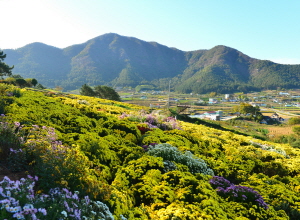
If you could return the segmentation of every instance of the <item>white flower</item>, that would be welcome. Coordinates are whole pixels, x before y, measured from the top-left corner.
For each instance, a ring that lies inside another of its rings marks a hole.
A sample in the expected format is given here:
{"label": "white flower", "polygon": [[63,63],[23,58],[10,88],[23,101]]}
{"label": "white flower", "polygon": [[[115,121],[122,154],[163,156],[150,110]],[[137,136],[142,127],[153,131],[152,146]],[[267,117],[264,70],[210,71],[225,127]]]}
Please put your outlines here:
{"label": "white flower", "polygon": [[25,219],[23,215],[19,213],[15,213],[13,216],[14,218],[21,219]]}
{"label": "white flower", "polygon": [[63,214],[66,218],[67,216],[67,212],[66,211],[62,211],[61,214]]}

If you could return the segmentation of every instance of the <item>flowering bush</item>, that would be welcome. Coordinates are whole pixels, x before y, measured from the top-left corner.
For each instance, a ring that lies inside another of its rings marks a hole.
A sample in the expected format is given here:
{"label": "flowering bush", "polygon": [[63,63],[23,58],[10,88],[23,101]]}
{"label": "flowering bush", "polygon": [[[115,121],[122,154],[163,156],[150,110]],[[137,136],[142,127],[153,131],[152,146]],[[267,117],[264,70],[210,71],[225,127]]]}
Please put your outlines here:
{"label": "flowering bush", "polygon": [[75,145],[71,146],[64,146],[61,141],[56,140],[57,136],[54,129],[44,126],[42,127],[34,126],[31,134],[26,142],[26,149],[33,159],[34,170],[37,175],[41,177],[40,185],[45,189],[49,189],[56,186],[66,186],[72,189],[78,190],[81,192],[88,193],[95,198],[100,198],[109,197],[110,193],[110,187],[100,178],[98,178],[100,174],[99,168],[93,164],[85,154],[81,151],[79,146]]}
{"label": "flowering bush", "polygon": [[5,96],[12,97],[10,96],[20,97],[21,95],[21,90],[18,88],[12,85],[11,85],[0,83],[0,96]]}
{"label": "flowering bush", "polygon": [[140,131],[142,135],[146,133],[146,132],[152,130],[146,126],[140,125],[137,126]]}
{"label": "flowering bush", "polygon": [[[1,161],[9,162],[11,165],[15,164],[19,164],[20,166],[24,166],[25,158],[25,154],[26,153],[21,150],[22,146],[24,143],[24,133],[22,130],[23,126],[19,125],[21,124],[17,122],[13,123],[12,124],[4,114],[0,114],[0,157]],[[14,171],[19,171],[16,167],[12,168],[11,166],[13,172]]]}
{"label": "flowering bush", "polygon": [[158,144],[156,143],[151,143],[148,145],[142,145],[142,147],[144,151],[148,151],[150,148],[150,146],[154,146]]}
{"label": "flowering bush", "polygon": [[83,219],[98,219],[113,220],[114,218],[112,214],[104,203],[90,200],[88,196],[86,196],[82,199],[79,198],[78,192],[72,193],[67,188],[59,189],[60,188],[51,189],[48,194],[43,194],[35,193],[34,190],[35,183],[39,178],[28,176],[28,178],[15,181],[11,181],[8,177],[4,177],[3,181],[0,182],[0,206],[1,204],[0,215],[1,219],[45,219],[72,219],[76,220]]}
{"label": "flowering bush", "polygon": [[237,202],[254,203],[265,209],[268,209],[268,205],[264,202],[263,197],[256,191],[249,187],[239,185],[235,185],[223,177],[218,176],[214,176],[209,182],[213,187],[217,189],[218,194],[224,197],[229,197],[231,201],[232,200]]}
{"label": "flowering bush", "polygon": [[254,146],[258,148],[262,148],[260,149],[265,150],[277,153],[283,155],[285,157],[289,158],[289,157],[286,153],[284,149],[278,147],[276,148],[272,146],[267,144],[263,144],[250,140],[249,142]]}
{"label": "flowering bush", "polygon": [[150,129],[153,128],[158,128],[164,130],[181,129],[179,122],[173,117],[168,117],[160,115],[152,114],[148,114],[144,111],[141,111],[135,114],[132,113],[130,114],[123,113],[119,118],[122,119],[127,118],[131,121],[142,123],[146,124]]}
{"label": "flowering bush", "polygon": [[42,178],[39,184],[45,190],[58,186],[63,186],[78,190],[82,192],[87,193],[95,198],[109,196],[110,192],[108,185],[98,178],[100,174],[99,168],[94,165],[85,155],[81,150],[79,146],[71,146],[71,147],[62,145],[62,142],[57,140],[57,135],[54,128],[43,126],[41,127],[34,125],[25,132],[23,127],[17,122],[13,123],[9,122],[6,116],[2,115],[0,117],[0,138],[1,162],[5,164],[11,171],[21,171],[30,169],[34,170],[35,174]]}
{"label": "flowering bush", "polygon": [[186,151],[185,153],[180,152],[177,148],[169,144],[165,143],[162,144],[152,145],[149,146],[149,149],[147,153],[152,156],[161,157],[166,161],[173,161],[177,163],[180,163],[187,166],[189,169],[191,173],[201,173],[209,175],[214,175],[213,170],[207,167],[207,165],[204,160],[200,159],[193,155],[190,151]]}

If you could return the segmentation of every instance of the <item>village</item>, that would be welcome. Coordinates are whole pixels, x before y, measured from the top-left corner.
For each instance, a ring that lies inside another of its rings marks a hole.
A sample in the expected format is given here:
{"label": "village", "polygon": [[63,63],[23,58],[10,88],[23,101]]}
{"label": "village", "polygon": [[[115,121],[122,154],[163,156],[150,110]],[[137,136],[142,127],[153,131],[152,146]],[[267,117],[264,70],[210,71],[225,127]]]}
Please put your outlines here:
{"label": "village", "polygon": [[190,116],[190,117],[210,120],[219,121],[226,121],[242,115],[238,112],[234,112],[234,107],[242,103],[247,103],[255,107],[258,106],[263,116],[263,120],[259,123],[266,124],[273,124],[274,121],[281,123],[285,123],[290,117],[296,117],[300,115],[300,90],[294,90],[286,92],[273,90],[244,94],[245,93],[223,94],[217,94],[213,92],[208,94],[179,94],[172,92],[149,90],[137,92],[139,93],[128,91],[119,91],[121,97],[124,102],[146,106],[152,108],[174,108],[178,113]]}

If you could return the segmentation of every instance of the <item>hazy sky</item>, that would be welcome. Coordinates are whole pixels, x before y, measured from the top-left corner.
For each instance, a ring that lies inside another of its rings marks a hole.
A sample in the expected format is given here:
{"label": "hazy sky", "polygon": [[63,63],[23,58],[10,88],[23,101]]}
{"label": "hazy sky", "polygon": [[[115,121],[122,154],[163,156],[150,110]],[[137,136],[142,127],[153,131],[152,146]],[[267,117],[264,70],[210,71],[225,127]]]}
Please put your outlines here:
{"label": "hazy sky", "polygon": [[217,45],[225,45],[236,49],[254,58],[270,60],[280,63],[291,64],[300,64],[300,0],[161,0],[41,0],[0,0],[1,21],[0,44],[0,49],[18,48],[33,42],[40,42],[57,47],[62,48],[75,44],[82,43],[97,36],[107,33],[116,33],[121,35],[134,37],[147,41],[155,41],[164,45],[186,51],[202,49],[209,49]]}

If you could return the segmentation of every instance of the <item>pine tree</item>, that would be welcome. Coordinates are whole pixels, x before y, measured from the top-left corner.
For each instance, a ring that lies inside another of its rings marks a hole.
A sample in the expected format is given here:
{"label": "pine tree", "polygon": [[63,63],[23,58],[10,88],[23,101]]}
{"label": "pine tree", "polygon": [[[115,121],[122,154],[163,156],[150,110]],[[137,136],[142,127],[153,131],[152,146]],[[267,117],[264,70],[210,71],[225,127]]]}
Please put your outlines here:
{"label": "pine tree", "polygon": [[11,76],[12,74],[11,70],[15,67],[14,66],[10,67],[6,64],[7,63],[2,62],[6,57],[6,53],[5,55],[3,51],[0,51],[0,77],[3,78],[3,76]]}
{"label": "pine tree", "polygon": [[94,90],[97,97],[98,96],[100,98],[112,100],[119,101],[121,101],[121,99],[118,93],[112,88],[111,87],[98,85],[99,86],[96,86]]}
{"label": "pine tree", "polygon": [[91,87],[86,84],[82,85],[82,86],[80,90],[80,94],[86,96],[95,96],[95,93]]}

